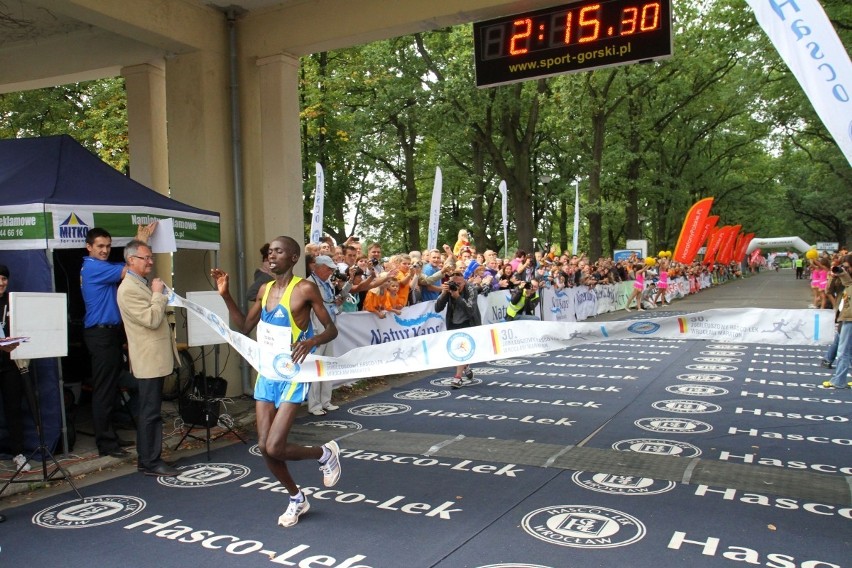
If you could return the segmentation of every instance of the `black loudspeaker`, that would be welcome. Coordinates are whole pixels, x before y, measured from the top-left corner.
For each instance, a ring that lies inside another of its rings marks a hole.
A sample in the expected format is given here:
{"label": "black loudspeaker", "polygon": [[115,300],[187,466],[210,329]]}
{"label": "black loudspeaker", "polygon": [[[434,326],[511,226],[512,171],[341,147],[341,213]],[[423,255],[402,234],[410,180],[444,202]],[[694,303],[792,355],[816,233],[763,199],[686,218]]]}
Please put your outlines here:
{"label": "black loudspeaker", "polygon": [[180,406],[180,413],[181,417],[185,423],[195,426],[208,427],[213,427],[217,425],[220,413],[220,401],[208,399],[182,398]]}

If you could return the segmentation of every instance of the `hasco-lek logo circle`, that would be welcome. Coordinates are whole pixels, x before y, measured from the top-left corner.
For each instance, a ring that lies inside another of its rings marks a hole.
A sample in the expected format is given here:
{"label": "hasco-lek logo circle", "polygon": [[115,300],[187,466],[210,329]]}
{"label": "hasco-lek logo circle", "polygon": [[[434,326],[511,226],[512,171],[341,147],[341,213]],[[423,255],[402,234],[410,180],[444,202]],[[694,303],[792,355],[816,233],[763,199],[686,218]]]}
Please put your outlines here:
{"label": "hasco-lek logo circle", "polygon": [[734,344],[709,344],[705,346],[709,349],[723,349],[723,350],[727,349],[740,350],[748,348],[744,345]]}
{"label": "hasco-lek logo circle", "polygon": [[348,409],[349,413],[356,416],[373,417],[380,417],[406,413],[411,411],[411,406],[398,403],[372,403],[353,407]]}
{"label": "hasco-lek logo circle", "polygon": [[698,364],[693,364],[685,365],[685,369],[686,368],[690,370],[701,371],[713,372],[726,371],[733,371],[738,369],[738,367],[730,365],[712,364],[704,364],[700,363]]}
{"label": "hasco-lek logo circle", "polygon": [[[454,379],[453,377],[442,377],[444,378],[432,379],[429,383],[434,386],[444,387],[448,388],[452,386]],[[463,385],[467,387],[481,384],[483,381],[475,376],[473,379],[463,378]],[[480,374],[480,369],[476,369],[476,375]]]}
{"label": "hasco-lek logo circle", "polygon": [[656,332],[660,329],[660,325],[651,321],[641,321],[631,325],[627,329],[629,332],[642,335],[647,335],[652,334]]}
{"label": "hasco-lek logo circle", "polygon": [[731,357],[719,357],[703,356],[701,357],[696,357],[692,360],[701,363],[737,363],[743,361],[739,358]]}
{"label": "hasco-lek logo circle", "polygon": [[568,547],[594,549],[612,548],[629,545],[639,541],[645,536],[646,528],[638,519],[624,512],[609,508],[585,505],[561,505],[538,509],[527,514],[522,521],[522,527],[527,533],[536,538],[549,543]]}
{"label": "hasco-lek logo circle", "polygon": [[513,359],[506,359],[491,361],[487,363],[490,365],[492,365],[504,367],[508,367],[528,365],[531,364],[531,361],[523,359]]}
{"label": "hasco-lek logo circle", "polygon": [[640,495],[653,495],[671,491],[677,485],[673,482],[666,480],[656,480],[651,478],[614,474],[577,471],[572,476],[572,481],[580,487],[597,492],[629,496]]}
{"label": "hasco-lek logo circle", "polygon": [[247,467],[239,464],[223,463],[200,463],[179,467],[180,475],[173,477],[158,477],[157,480],[159,484],[169,487],[180,488],[188,488],[207,487],[234,482],[247,476],[251,470]]}
{"label": "hasco-lek logo circle", "polygon": [[146,504],[144,500],[133,496],[119,495],[99,495],[85,498],[81,501],[76,499],[57,504],[35,513],[32,519],[33,524],[44,528],[63,529],[88,528],[117,522],[137,514],[145,508]]}
{"label": "hasco-lek logo circle", "polygon": [[626,451],[657,455],[673,456],[689,458],[701,456],[702,452],[699,448],[689,443],[664,439],[635,438],[633,439],[622,440],[612,444],[612,448],[619,451]]}
{"label": "hasco-lek logo circle", "polygon": [[700,351],[701,355],[713,356],[724,357],[740,357],[746,354],[742,351],[718,350],[713,350],[711,351]]}
{"label": "hasco-lek logo circle", "polygon": [[520,563],[500,563],[498,564],[493,564],[483,565],[476,568],[551,568],[543,565],[536,564]]}
{"label": "hasco-lek logo circle", "polygon": [[405,391],[394,394],[393,397],[400,400],[422,401],[435,400],[449,397],[451,392],[444,390],[418,389],[412,389],[414,390]]}
{"label": "hasco-lek logo circle", "polygon": [[678,384],[676,385],[671,385],[666,387],[665,390],[670,393],[683,396],[720,396],[730,393],[727,389],[715,386],[702,384]]}
{"label": "hasco-lek logo circle", "polygon": [[309,422],[305,424],[307,426],[324,427],[353,430],[360,430],[364,427],[359,423],[354,421],[344,420],[321,420],[319,421]]}
{"label": "hasco-lek logo circle", "polygon": [[300,369],[300,365],[292,361],[290,354],[286,353],[282,353],[275,356],[272,363],[273,369],[277,376],[284,380],[289,380],[296,376]]}
{"label": "hasco-lek logo circle", "polygon": [[647,431],[667,433],[683,433],[687,434],[704,433],[714,430],[711,424],[692,419],[671,417],[648,417],[636,420],[634,423],[637,427]]}
{"label": "hasco-lek logo circle", "polygon": [[733,377],[718,374],[704,373],[692,373],[688,374],[683,374],[677,375],[677,379],[684,381],[696,382],[713,383],[730,382],[734,380]]}
{"label": "hasco-lek logo circle", "polygon": [[711,413],[719,412],[722,407],[716,404],[700,400],[692,400],[670,399],[653,402],[651,406],[657,410],[669,412],[686,414]]}
{"label": "hasco-lek logo circle", "polygon": [[463,332],[458,332],[451,335],[447,341],[447,350],[450,357],[457,361],[461,362],[469,360],[474,354],[476,345],[472,336]]}

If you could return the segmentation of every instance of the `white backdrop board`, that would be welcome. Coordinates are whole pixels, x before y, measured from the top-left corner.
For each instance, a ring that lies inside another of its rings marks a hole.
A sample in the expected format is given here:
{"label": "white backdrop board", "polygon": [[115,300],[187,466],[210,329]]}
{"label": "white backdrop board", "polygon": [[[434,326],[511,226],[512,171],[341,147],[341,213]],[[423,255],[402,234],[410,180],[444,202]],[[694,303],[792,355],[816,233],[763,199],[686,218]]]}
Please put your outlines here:
{"label": "white backdrop board", "polygon": [[68,309],[66,293],[11,292],[9,296],[10,316],[11,320],[10,337],[30,337],[29,341],[21,344],[10,354],[12,359],[32,359],[68,356],[68,338],[67,327]]}
{"label": "white backdrop board", "polygon": [[[202,346],[226,343],[226,339],[221,336],[195,313],[191,310],[187,310],[188,317],[187,322],[187,342],[190,347]],[[187,295],[187,299],[209,310],[222,318],[224,322],[229,322],[229,314],[226,304],[217,291],[189,291]]]}

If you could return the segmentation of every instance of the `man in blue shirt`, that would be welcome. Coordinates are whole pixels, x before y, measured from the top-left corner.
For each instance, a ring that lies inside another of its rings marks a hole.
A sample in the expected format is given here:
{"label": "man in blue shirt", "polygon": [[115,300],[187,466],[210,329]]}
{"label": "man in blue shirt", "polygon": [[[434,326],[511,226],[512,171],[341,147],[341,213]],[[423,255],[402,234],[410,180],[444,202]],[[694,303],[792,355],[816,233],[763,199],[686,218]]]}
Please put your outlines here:
{"label": "man in blue shirt", "polygon": [[[121,458],[130,455],[120,446],[129,446],[134,444],[119,439],[112,425],[113,414],[121,376],[124,371],[123,362],[123,338],[122,322],[117,303],[117,289],[127,270],[127,264],[108,261],[111,250],[111,234],[102,228],[92,228],[87,232],[86,245],[88,256],[84,257],[81,269],[81,291],[86,308],[83,337],[91,358],[92,376],[92,420],[96,444],[100,455]],[[156,223],[138,229],[137,238],[144,241],[153,233]]]}

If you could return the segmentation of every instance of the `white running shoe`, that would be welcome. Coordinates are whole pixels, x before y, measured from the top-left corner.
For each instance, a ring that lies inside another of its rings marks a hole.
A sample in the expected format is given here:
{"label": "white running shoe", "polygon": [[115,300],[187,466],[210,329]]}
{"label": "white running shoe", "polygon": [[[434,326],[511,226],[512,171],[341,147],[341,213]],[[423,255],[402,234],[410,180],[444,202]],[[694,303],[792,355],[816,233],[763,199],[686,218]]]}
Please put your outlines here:
{"label": "white running shoe", "polygon": [[337,484],[341,475],[341,466],[339,456],[340,449],[337,443],[333,440],[323,445],[331,453],[326,461],[320,465],[320,470],[323,474],[323,482],[325,487],[332,487]]}
{"label": "white running shoe", "polygon": [[339,409],[340,407],[336,405],[330,403],[325,406],[324,407],[325,410],[330,411],[334,411]]}
{"label": "white running shoe", "polygon": [[297,501],[290,499],[288,506],[284,513],[278,518],[278,525],[287,528],[291,527],[297,524],[299,517],[310,509],[310,506],[306,496],[303,495],[303,501]]}
{"label": "white running shoe", "polygon": [[27,458],[26,458],[21,454],[19,454],[12,459],[17,471],[26,472],[31,470],[31,466],[28,462]]}

